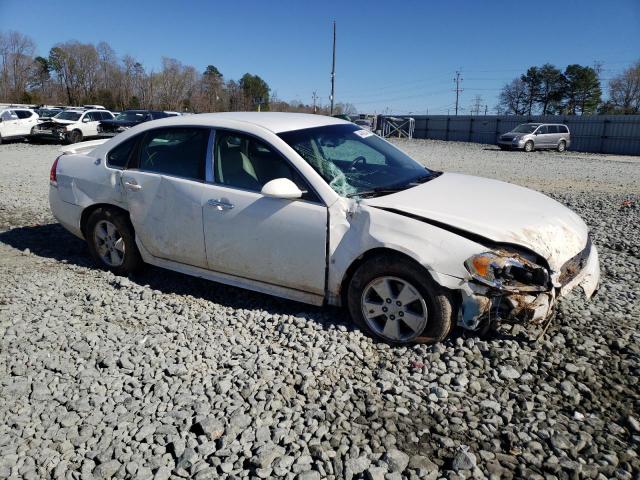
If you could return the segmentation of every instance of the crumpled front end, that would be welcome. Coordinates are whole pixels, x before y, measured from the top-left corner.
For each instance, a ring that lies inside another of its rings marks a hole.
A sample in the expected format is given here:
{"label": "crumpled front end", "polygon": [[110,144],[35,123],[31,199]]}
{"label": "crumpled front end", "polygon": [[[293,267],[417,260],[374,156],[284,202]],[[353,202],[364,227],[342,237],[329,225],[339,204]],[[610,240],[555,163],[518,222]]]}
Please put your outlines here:
{"label": "crumpled front end", "polygon": [[[503,285],[480,281],[471,274],[471,279],[460,288],[461,301],[458,313],[458,324],[463,328],[474,331],[482,331],[502,323],[517,323],[533,326],[542,326],[552,317],[557,300],[566,295],[577,286],[581,287],[588,299],[594,296],[598,288],[600,279],[600,269],[597,249],[589,239],[584,249],[575,256],[563,264],[558,272],[549,272],[547,285],[544,289],[542,280],[537,282],[533,281],[530,288],[507,288]],[[532,281],[536,277],[531,276]]]}

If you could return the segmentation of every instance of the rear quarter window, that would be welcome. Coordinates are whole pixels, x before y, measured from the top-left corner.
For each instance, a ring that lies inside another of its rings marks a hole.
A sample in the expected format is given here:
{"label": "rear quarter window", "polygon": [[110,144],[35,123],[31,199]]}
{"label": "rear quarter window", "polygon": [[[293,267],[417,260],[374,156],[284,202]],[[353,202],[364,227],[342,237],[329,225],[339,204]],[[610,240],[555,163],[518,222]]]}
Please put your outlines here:
{"label": "rear quarter window", "polygon": [[107,166],[114,168],[124,169],[127,165],[129,160],[133,153],[138,137],[134,137],[121,143],[110,151],[107,155]]}
{"label": "rear quarter window", "polygon": [[569,131],[567,127],[563,125],[560,125],[559,128],[559,132],[562,133],[569,133]]}

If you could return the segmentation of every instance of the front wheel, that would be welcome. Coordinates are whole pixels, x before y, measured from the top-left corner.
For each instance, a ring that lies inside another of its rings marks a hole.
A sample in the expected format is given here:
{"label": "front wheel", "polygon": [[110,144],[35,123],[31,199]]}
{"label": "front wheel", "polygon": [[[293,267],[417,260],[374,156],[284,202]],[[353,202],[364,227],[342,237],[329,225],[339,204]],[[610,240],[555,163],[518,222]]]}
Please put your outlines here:
{"label": "front wheel", "polygon": [[527,141],[524,146],[524,151],[527,152],[532,152],[534,149],[534,145],[532,141]]}
{"label": "front wheel", "polygon": [[83,138],[83,133],[78,130],[74,130],[69,134],[68,141],[72,144],[81,142]]}
{"label": "front wheel", "polygon": [[560,152],[564,152],[566,149],[566,143],[563,139],[562,141],[560,141],[557,147],[557,151]]}
{"label": "front wheel", "polygon": [[85,235],[92,257],[102,266],[112,271],[117,275],[127,275],[136,271],[142,266],[142,259],[135,243],[135,235],[128,217],[120,211],[99,208],[89,216],[85,230]]}
{"label": "front wheel", "polygon": [[364,331],[370,335],[389,343],[396,344],[428,343],[441,341],[447,337],[452,327],[452,304],[449,294],[431,280],[427,271],[410,260],[395,256],[380,256],[370,259],[358,268],[351,279],[348,289],[348,308],[353,321]]}

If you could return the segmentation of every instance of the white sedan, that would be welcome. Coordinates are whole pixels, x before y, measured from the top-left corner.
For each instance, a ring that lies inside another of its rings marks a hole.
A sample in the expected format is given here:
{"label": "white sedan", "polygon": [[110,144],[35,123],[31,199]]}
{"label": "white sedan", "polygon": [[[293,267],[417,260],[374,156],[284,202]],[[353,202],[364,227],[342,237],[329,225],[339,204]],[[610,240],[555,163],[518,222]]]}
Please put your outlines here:
{"label": "white sedan", "polygon": [[552,316],[557,299],[579,284],[589,298],[599,286],[599,260],[585,223],[572,211],[538,192],[495,180],[430,170],[375,134],[343,120],[316,115],[256,112],[204,114],[169,118],[140,124],[110,140],[76,144],[54,162],[50,176],[50,206],[57,220],[72,233],[87,240],[91,254],[102,265],[120,275],[128,275],[146,263],[203,278],[316,305],[346,305],[354,322],[369,334],[395,344],[444,340],[454,325],[479,332],[499,321],[541,324]]}

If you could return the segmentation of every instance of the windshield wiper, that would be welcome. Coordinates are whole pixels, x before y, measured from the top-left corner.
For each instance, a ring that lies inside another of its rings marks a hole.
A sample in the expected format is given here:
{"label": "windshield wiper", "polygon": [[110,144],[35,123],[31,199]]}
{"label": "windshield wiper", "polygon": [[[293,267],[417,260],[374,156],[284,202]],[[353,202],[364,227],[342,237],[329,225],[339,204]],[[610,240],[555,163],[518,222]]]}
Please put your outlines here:
{"label": "windshield wiper", "polygon": [[412,180],[412,181],[398,185],[392,185],[374,188],[369,190],[347,194],[346,196],[350,198],[354,197],[367,198],[398,192],[426,182],[440,176],[442,172],[435,171]]}

